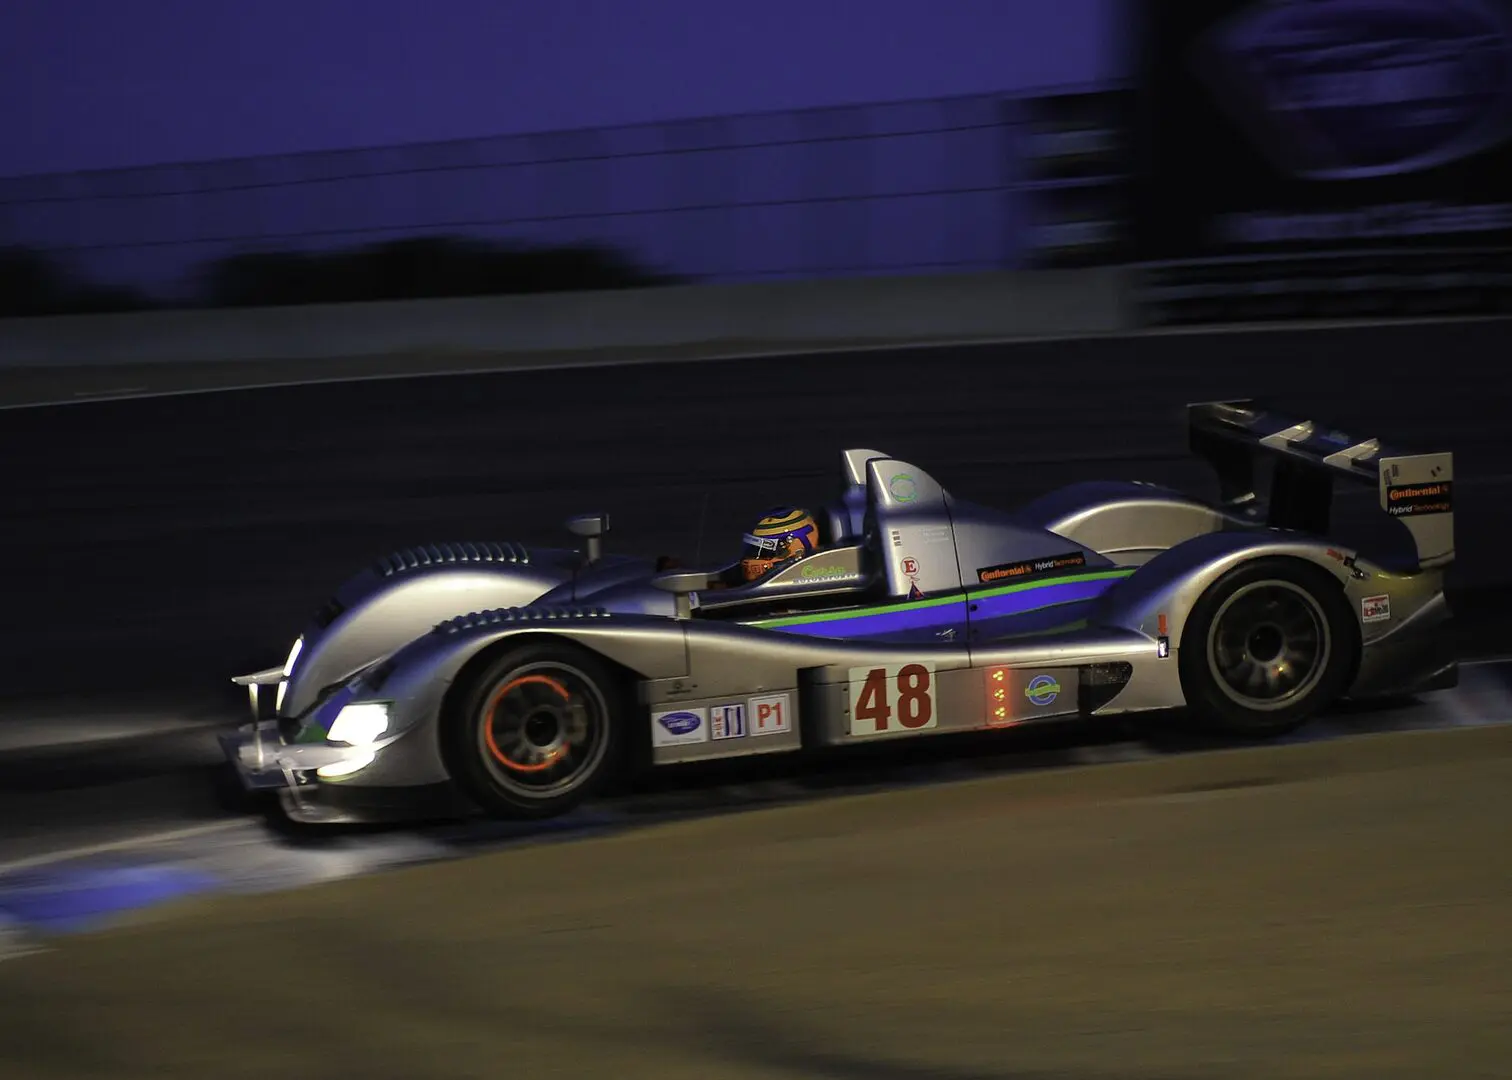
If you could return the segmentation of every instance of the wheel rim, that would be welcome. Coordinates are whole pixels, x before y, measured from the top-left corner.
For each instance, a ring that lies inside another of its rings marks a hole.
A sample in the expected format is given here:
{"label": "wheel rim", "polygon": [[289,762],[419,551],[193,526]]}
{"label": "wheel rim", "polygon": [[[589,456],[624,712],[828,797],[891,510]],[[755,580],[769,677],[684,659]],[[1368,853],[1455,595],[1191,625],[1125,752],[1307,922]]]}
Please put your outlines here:
{"label": "wheel rim", "polygon": [[1284,581],[1264,581],[1244,586],[1228,597],[1216,613],[1208,635],[1207,654],[1209,668],[1223,694],[1249,710],[1272,711],[1284,709],[1305,698],[1324,677],[1331,654],[1331,635],[1326,614],[1313,596],[1302,588]]}
{"label": "wheel rim", "polygon": [[588,780],[602,759],[607,746],[608,707],[602,695],[589,676],[568,665],[553,662],[521,666],[497,682],[485,702],[477,729],[478,751],[495,783],[518,797],[544,800],[571,792]]}

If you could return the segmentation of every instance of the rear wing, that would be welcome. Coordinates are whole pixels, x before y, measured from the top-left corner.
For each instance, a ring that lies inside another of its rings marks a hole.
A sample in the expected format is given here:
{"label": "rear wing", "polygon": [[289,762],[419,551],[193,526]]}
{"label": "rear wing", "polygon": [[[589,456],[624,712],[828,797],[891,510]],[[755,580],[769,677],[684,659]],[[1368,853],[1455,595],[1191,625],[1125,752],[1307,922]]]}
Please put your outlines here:
{"label": "rear wing", "polygon": [[1235,509],[1256,501],[1255,465],[1267,456],[1275,461],[1266,523],[1325,536],[1328,532],[1335,480],[1342,478],[1378,487],[1380,508],[1403,525],[1412,538],[1419,570],[1447,566],[1455,558],[1452,503],[1453,453],[1413,453],[1372,438],[1341,432],[1318,422],[1277,410],[1260,401],[1245,399],[1188,405],[1189,442],[1193,452],[1207,461],[1217,472],[1223,505]]}

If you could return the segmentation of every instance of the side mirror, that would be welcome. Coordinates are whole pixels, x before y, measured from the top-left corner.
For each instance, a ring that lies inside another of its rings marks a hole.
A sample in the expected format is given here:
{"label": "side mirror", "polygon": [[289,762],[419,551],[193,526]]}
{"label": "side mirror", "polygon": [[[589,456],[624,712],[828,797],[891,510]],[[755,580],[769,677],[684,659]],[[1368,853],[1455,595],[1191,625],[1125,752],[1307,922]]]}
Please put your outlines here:
{"label": "side mirror", "polygon": [[586,538],[586,555],[588,563],[596,562],[602,555],[602,536],[609,531],[610,521],[607,512],[578,515],[568,519],[566,523],[567,530],[575,536]]}
{"label": "side mirror", "polygon": [[708,587],[711,576],[706,572],[693,570],[675,570],[658,574],[651,579],[651,584],[655,587],[675,594],[675,609],[677,618],[686,619],[691,617],[691,605],[690,594]]}

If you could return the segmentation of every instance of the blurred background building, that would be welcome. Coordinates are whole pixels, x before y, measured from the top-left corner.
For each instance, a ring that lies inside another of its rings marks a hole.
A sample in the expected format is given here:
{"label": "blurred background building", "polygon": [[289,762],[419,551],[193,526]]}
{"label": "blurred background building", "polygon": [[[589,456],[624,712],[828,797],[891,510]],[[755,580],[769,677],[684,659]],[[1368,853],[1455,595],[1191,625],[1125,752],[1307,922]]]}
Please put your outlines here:
{"label": "blurred background building", "polygon": [[1507,309],[1512,196],[1512,19],[1501,0],[1213,0],[1201,4],[1145,0],[1124,28],[1139,62],[1129,80],[1026,94],[997,94],[692,119],[665,123],[0,180],[0,303],[9,314],[169,305],[236,305],[821,277],[953,273],[1134,263],[1144,268],[1145,297],[1160,319]]}

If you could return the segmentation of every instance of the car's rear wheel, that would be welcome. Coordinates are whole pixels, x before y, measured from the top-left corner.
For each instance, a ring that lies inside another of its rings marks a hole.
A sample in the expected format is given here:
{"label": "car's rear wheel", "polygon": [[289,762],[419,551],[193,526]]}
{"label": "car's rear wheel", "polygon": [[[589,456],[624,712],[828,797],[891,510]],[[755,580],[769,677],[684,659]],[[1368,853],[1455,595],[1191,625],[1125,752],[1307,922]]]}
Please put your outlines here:
{"label": "car's rear wheel", "polygon": [[1189,708],[1202,722],[1225,733],[1256,738],[1273,737],[1297,729],[1345,692],[1359,641],[1350,610],[1338,582],[1319,569],[1295,559],[1267,558],[1244,564],[1221,577],[1196,603],[1182,634],[1179,656],[1182,684]]}
{"label": "car's rear wheel", "polygon": [[449,768],[468,796],[491,816],[535,820],[566,813],[594,794],[618,763],[624,699],[619,678],[609,666],[591,653],[573,645],[540,642],[512,649],[493,659],[464,686],[445,732]]}

